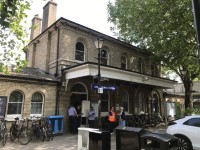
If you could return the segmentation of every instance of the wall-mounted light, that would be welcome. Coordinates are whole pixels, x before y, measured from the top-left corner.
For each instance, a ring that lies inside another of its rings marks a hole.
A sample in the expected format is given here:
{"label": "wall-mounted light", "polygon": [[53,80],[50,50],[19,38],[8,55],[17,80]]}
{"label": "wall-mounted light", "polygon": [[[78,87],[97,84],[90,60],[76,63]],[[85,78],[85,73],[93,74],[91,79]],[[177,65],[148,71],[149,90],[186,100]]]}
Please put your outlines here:
{"label": "wall-mounted light", "polygon": [[142,81],[146,81],[150,79],[149,78],[145,76],[143,76],[142,79]]}

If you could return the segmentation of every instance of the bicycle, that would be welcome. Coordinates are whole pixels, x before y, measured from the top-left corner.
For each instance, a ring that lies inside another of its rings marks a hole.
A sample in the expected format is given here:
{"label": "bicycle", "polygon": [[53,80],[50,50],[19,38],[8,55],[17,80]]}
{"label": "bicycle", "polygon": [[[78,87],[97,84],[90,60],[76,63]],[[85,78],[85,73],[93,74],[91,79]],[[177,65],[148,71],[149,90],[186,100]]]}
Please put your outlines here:
{"label": "bicycle", "polygon": [[32,141],[33,137],[37,137],[36,138],[41,140],[43,143],[44,141],[45,136],[41,125],[41,119],[39,119],[35,117],[30,117],[32,118],[28,120],[31,121],[31,128],[30,126],[29,128],[27,124],[28,129],[28,132],[31,138]]}
{"label": "bicycle", "polygon": [[42,129],[44,134],[44,138],[48,140],[47,141],[53,140],[54,135],[53,137],[53,131],[51,127],[51,123],[50,125],[49,121],[47,117],[45,117],[41,119],[42,125]]}
{"label": "bicycle", "polygon": [[20,122],[20,121],[18,117],[14,119],[16,120],[15,121],[12,125],[10,129],[10,140],[13,141],[17,138],[20,143],[20,144],[25,145],[29,143],[31,139],[31,137],[29,136],[27,128],[24,124],[25,124],[25,120],[24,119],[21,125]]}
{"label": "bicycle", "polygon": [[6,142],[7,142],[7,131],[6,124],[6,120],[5,120],[1,118],[0,123],[0,141],[1,141],[3,146],[5,146]]}

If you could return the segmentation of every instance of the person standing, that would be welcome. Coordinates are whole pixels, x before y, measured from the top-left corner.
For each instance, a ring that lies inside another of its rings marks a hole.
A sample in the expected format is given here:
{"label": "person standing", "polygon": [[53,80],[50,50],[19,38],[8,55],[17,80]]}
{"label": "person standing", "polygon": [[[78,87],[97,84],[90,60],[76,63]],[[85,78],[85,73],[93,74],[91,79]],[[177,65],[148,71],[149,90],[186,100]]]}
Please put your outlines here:
{"label": "person standing", "polygon": [[108,113],[109,127],[109,131],[112,135],[115,125],[116,121],[116,115],[114,111],[114,107],[111,107],[109,112]]}
{"label": "person standing", "polygon": [[92,106],[91,105],[90,110],[88,114],[88,120],[89,128],[94,128],[95,126],[95,112]]}
{"label": "person standing", "polygon": [[78,133],[78,128],[81,126],[82,118],[81,106],[79,104],[76,109],[78,117],[77,118],[77,124],[76,129]]}
{"label": "person standing", "polygon": [[125,127],[125,112],[123,107],[120,107],[119,120],[119,125],[123,127]]}
{"label": "person standing", "polygon": [[76,129],[77,125],[77,117],[78,117],[76,109],[75,110],[74,106],[71,105],[68,110],[69,121],[70,129],[70,133],[72,134],[76,134],[77,133]]}

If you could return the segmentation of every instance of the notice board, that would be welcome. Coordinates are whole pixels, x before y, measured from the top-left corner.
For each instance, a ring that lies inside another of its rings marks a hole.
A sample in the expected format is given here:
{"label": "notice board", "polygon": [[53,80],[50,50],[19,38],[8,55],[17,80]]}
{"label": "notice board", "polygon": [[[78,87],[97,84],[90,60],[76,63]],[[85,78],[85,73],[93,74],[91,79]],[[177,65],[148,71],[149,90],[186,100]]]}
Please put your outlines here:
{"label": "notice board", "polygon": [[90,110],[90,101],[83,100],[82,103],[82,117],[88,117],[88,113]]}
{"label": "notice board", "polygon": [[0,117],[2,118],[3,117],[4,118],[5,117],[6,109],[7,101],[7,97],[3,96],[0,96]]}

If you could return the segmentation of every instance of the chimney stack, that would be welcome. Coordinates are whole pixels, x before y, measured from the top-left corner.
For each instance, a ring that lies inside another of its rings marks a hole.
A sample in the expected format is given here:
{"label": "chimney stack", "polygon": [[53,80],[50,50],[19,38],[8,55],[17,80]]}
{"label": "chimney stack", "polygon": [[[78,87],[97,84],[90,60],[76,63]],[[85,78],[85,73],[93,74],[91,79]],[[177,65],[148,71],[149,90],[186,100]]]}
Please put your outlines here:
{"label": "chimney stack", "polygon": [[31,31],[30,40],[32,40],[40,34],[41,30],[41,24],[42,20],[37,13],[32,20],[32,26]]}
{"label": "chimney stack", "polygon": [[42,27],[42,31],[43,31],[53,24],[56,20],[57,2],[56,4],[53,0],[49,1],[43,8],[43,16]]}

